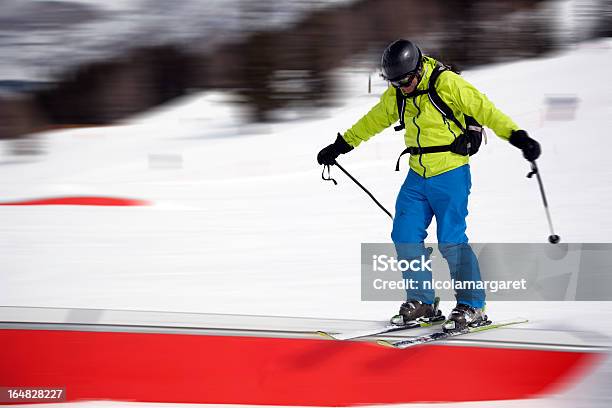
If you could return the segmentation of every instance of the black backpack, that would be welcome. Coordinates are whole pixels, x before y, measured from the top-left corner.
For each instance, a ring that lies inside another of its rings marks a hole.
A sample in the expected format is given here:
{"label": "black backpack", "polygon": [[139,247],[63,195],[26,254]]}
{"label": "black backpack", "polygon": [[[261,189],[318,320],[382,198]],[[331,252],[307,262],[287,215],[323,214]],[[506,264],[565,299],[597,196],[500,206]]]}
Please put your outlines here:
{"label": "black backpack", "polygon": [[407,98],[424,94],[428,95],[430,101],[443,117],[444,121],[450,120],[456,124],[462,132],[450,145],[422,147],[420,146],[412,147],[407,147],[400,155],[397,161],[396,168],[398,172],[400,160],[403,155],[408,153],[417,155],[450,151],[450,152],[464,156],[471,156],[479,151],[485,129],[474,118],[465,114],[465,126],[457,119],[448,105],[444,102],[435,89],[435,83],[442,72],[453,69],[438,62],[430,77],[427,90],[414,92],[413,94],[406,96],[397,88],[396,94],[397,106],[400,124],[393,128],[397,131],[405,129],[404,114],[405,106]]}

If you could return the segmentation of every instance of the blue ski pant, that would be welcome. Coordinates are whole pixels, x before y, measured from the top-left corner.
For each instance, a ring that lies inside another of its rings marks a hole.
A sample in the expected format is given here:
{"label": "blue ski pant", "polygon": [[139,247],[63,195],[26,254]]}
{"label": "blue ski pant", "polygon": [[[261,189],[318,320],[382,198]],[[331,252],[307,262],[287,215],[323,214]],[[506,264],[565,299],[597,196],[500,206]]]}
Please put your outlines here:
{"label": "blue ski pant", "polygon": [[[411,260],[421,258],[422,254],[428,259],[428,252],[424,245],[428,227],[435,215],[437,226],[437,238],[440,251],[448,263],[451,276],[455,281],[481,281],[481,276],[477,259],[468,243],[468,239],[465,233],[468,201],[471,185],[471,177],[469,165],[467,164],[449,171],[426,179],[410,170],[398,194],[392,234],[392,239],[395,244],[398,260]],[[432,304],[435,296],[433,288],[423,287],[423,281],[432,281],[432,272],[427,270],[403,272],[403,279],[412,279],[414,283],[413,288],[407,288],[407,299]],[[474,289],[456,290],[456,301],[477,308],[483,308],[485,301],[484,290]]]}

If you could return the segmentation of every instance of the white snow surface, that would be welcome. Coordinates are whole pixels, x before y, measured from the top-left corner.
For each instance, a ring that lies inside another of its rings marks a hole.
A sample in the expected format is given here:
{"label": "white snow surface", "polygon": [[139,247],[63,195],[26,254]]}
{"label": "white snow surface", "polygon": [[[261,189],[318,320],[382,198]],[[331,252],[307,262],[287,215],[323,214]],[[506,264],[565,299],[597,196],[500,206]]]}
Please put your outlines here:
{"label": "white snow surface", "polygon": [[[116,126],[47,132],[31,136],[47,153],[40,156],[11,156],[9,142],[0,141],[0,185],[3,201],[67,195],[104,195],[145,199],[155,203],[151,207],[0,206],[0,305],[147,310],[371,319],[382,320],[395,312],[397,303],[360,301],[360,243],[390,241],[390,220],[349,180],[336,169],[331,169],[339,185],[322,181],[315,154],[374,105],[387,84],[375,81],[373,95],[364,94],[368,72],[345,70],[337,74],[344,90],[342,105],[320,114],[320,119],[263,125],[246,125],[239,108],[229,103],[230,94],[196,94]],[[610,242],[612,235],[612,196],[609,130],[612,126],[612,85],[605,79],[612,68],[612,40],[585,43],[559,55],[474,70],[463,74],[542,144],[543,154],[539,162],[556,229],[565,242]],[[472,242],[544,242],[549,234],[536,182],[525,177],[529,169],[520,152],[489,132],[489,143],[471,160],[473,179],[468,234]],[[405,160],[401,174],[393,171],[396,156],[403,148],[403,137],[389,129],[338,160],[391,209],[408,167]],[[606,302],[491,302],[488,313],[500,319],[524,315],[534,320],[592,330],[597,320],[597,329],[612,336],[612,306]],[[575,119],[567,121],[545,121],[546,97],[571,94],[579,99]],[[177,165],[149,168],[150,159],[161,155]],[[503,406],[545,406],[517,401]],[[434,224],[429,239],[435,241]]]}
{"label": "white snow surface", "polygon": [[[358,83],[368,81],[366,72],[338,72],[346,93],[343,105],[322,114],[319,120],[247,126],[237,105],[229,104],[229,94],[197,94],[117,126],[47,132],[32,136],[47,150],[45,155],[19,158],[10,155],[7,141],[2,144],[0,183],[4,201],[64,195],[103,195],[146,199],[155,203],[150,207],[89,207],[67,206],[0,207],[2,273],[0,280],[1,305],[74,307],[376,319],[389,314],[396,304],[360,301],[360,242],[390,242],[391,221],[346,177],[333,168],[339,186],[322,181],[315,158],[319,149],[333,140],[335,133],[350,126],[375,103],[387,84],[375,81],[374,95],[360,93]],[[612,41],[604,40],[585,44],[561,55],[473,70],[464,75],[542,143],[544,153],[539,161],[556,229],[565,242],[609,242],[612,237],[611,198],[608,130],[611,126],[612,92],[605,78],[612,65]],[[536,182],[525,177],[529,167],[518,150],[489,132],[489,143],[472,160],[473,185],[467,231],[472,242],[545,242],[548,231]],[[408,167],[405,161],[401,174],[393,171],[395,156],[403,147],[403,137],[389,129],[338,160],[391,209]],[[545,121],[545,97],[560,94],[579,97],[577,115],[573,121]],[[149,168],[150,157],[179,157],[179,166]],[[435,225],[431,226],[429,239],[435,240]],[[579,70],[588,61],[589,70]]]}

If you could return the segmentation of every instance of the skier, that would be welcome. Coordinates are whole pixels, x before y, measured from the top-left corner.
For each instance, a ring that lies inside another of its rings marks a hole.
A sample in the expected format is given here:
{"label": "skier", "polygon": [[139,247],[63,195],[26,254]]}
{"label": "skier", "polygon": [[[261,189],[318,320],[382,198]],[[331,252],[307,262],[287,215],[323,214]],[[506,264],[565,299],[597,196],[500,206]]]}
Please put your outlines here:
{"label": "skier", "polygon": [[[478,262],[470,246],[465,232],[468,201],[471,185],[469,161],[470,145],[465,143],[465,136],[472,127],[467,125],[472,117],[479,123],[490,128],[499,136],[521,150],[526,160],[533,161],[541,154],[540,144],[518,127],[513,120],[496,108],[490,100],[462,77],[449,69],[437,73],[434,81],[436,93],[452,111],[448,116],[443,115],[428,92],[431,75],[441,63],[423,54],[417,46],[408,40],[400,39],[387,46],[383,53],[381,62],[382,76],[391,84],[374,107],[342,135],[338,133],[335,142],[322,149],[316,158],[320,165],[334,165],[338,156],[350,151],[399,120],[398,130],[405,128],[404,138],[407,148],[402,154],[410,153],[409,163],[410,169],[397,197],[391,237],[399,259],[410,260],[429,255],[424,245],[428,227],[435,215],[437,224],[437,237],[440,251],[448,263],[452,279],[459,282],[479,282],[481,278]],[[423,281],[432,281],[431,271],[404,271],[404,278],[413,280],[415,288],[407,289],[407,301],[402,304],[398,314],[391,319],[392,324],[405,324],[410,321],[427,319],[434,316],[434,291],[423,287]],[[483,312],[485,301],[485,290],[456,290],[457,304],[442,326],[445,331],[459,330],[484,324],[487,319]],[[463,149],[456,146],[463,140]],[[461,123],[450,120],[452,115]]]}

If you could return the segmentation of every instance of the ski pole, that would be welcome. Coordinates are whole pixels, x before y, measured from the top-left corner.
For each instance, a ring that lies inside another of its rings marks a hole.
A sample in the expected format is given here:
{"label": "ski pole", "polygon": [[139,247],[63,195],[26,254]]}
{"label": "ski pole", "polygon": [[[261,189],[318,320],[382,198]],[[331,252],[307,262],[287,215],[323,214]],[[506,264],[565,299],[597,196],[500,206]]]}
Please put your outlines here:
{"label": "ski pole", "polygon": [[[348,177],[356,184],[376,203],[379,208],[383,211],[393,220],[393,216],[373,195],[370,191],[369,191],[357,180],[346,170],[336,161],[333,163]],[[330,180],[337,184],[336,180],[331,178],[330,169],[330,165],[324,165],[322,177],[325,180]],[[325,178],[324,174],[326,169],[328,173],[328,178]]]}
{"label": "ski pole", "polygon": [[550,234],[547,240],[552,244],[557,244],[560,240],[560,236],[554,233],[552,221],[549,209],[547,200],[544,189],[542,180],[537,166],[535,161],[530,161],[531,167],[531,171],[527,174],[527,178],[531,178],[535,174],[537,179],[543,203],[549,226]]}

